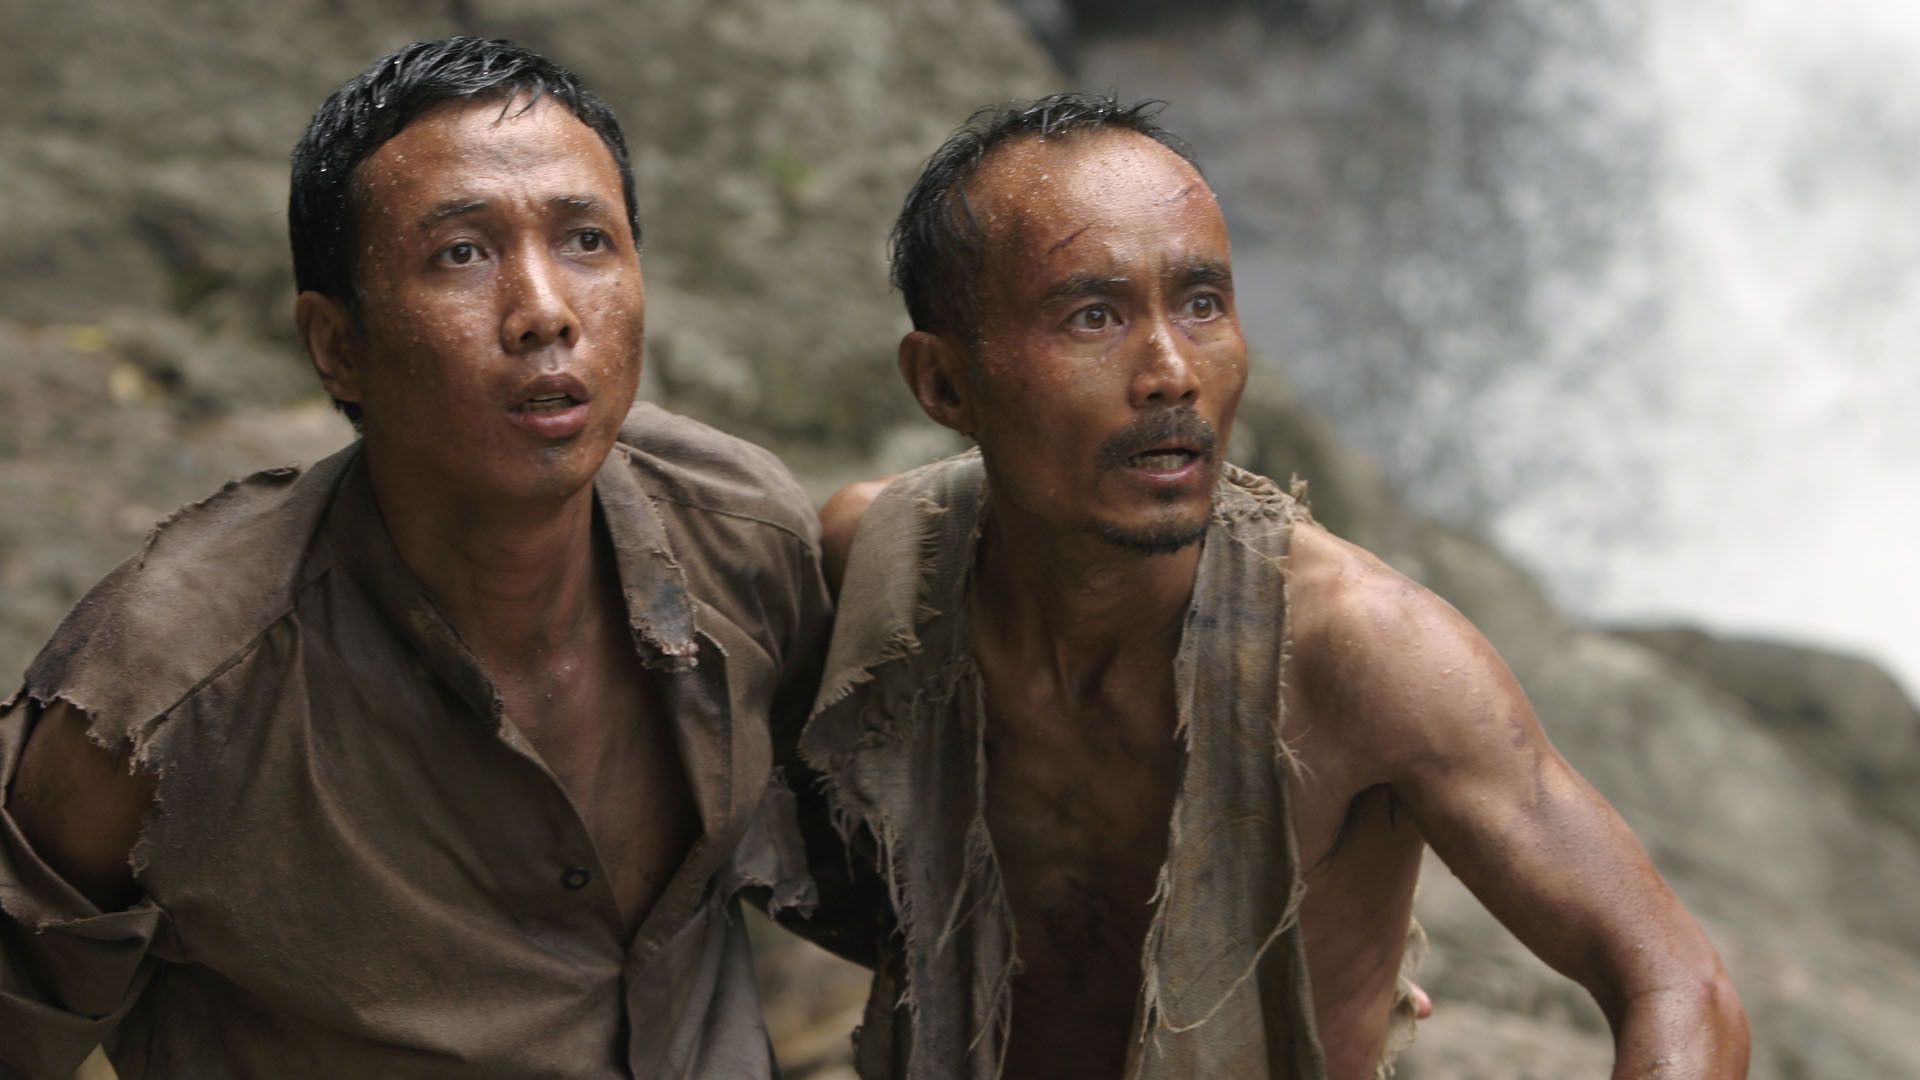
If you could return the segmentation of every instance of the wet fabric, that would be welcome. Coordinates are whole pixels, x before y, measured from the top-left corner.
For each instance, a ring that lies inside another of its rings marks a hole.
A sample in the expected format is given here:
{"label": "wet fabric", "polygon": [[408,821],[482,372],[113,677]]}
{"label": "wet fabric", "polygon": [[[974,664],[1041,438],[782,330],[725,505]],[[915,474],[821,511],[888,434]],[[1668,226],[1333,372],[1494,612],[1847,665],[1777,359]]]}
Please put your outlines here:
{"label": "wet fabric", "polygon": [[132,856],[144,897],[128,910],[100,913],[41,862],[5,814],[0,834],[0,1075],[64,1077],[101,1041],[122,1077],[772,1076],[739,905],[742,890],[769,895],[773,906],[805,906],[811,895],[787,797],[774,769],[769,714],[805,716],[829,619],[811,506],[771,454],[641,404],[593,484],[614,551],[638,657],[657,681],[699,811],[701,835],[630,941],[580,814],[508,716],[487,676],[399,559],[380,520],[357,444],[308,469],[263,472],[177,514],[79,604],[35,662],[0,722],[0,779],[11,783],[32,714],[57,699],[85,710],[101,745],[130,744],[134,763],[157,776],[157,807]]}
{"label": "wet fabric", "polygon": [[[970,453],[911,472],[891,483],[867,509],[852,551],[825,678],[801,743],[802,759],[823,775],[842,829],[854,844],[870,841],[899,919],[900,933],[885,942],[855,1056],[862,1078],[991,1078],[1000,1075],[1018,946],[983,813],[985,775],[983,686],[967,645],[964,602],[982,521],[986,483],[978,454]],[[1306,511],[1271,482],[1230,466],[1219,484],[1175,663],[1178,729],[1187,752],[1144,953],[1128,1075],[1139,1078],[1266,1077],[1319,1080],[1326,1070],[1314,1027],[1304,948],[1297,918],[1300,872],[1287,798],[1293,758],[1283,740],[1284,567],[1292,526]]]}

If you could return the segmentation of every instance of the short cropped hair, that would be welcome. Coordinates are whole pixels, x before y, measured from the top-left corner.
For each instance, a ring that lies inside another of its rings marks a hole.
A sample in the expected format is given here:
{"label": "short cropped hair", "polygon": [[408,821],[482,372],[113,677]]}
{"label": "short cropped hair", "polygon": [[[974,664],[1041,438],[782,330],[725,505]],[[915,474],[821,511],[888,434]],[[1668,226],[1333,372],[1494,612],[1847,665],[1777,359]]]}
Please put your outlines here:
{"label": "short cropped hair", "polygon": [[335,91],[322,103],[293,152],[288,216],[296,289],[331,295],[357,308],[356,259],[358,248],[355,176],[358,165],[430,108],[451,100],[500,101],[504,109],[520,98],[529,109],[544,96],[555,98],[598,135],[616,162],[635,243],[641,234],[627,146],[610,107],[568,70],[511,41],[460,36],[408,45],[385,57]]}
{"label": "short cropped hair", "polygon": [[984,258],[984,230],[968,202],[965,189],[989,154],[1000,145],[1024,137],[1047,138],[1098,130],[1126,130],[1151,138],[1199,169],[1190,147],[1155,122],[1165,102],[1149,100],[1123,105],[1112,95],[1062,93],[1031,101],[981,108],[934,152],[911,189],[890,236],[891,282],[902,294],[915,329],[958,334],[970,341],[977,337],[979,277]]}
{"label": "short cropped hair", "polygon": [[[362,300],[357,281],[358,213],[357,166],[433,106],[452,100],[499,101],[504,111],[523,98],[523,111],[549,95],[600,136],[617,166],[634,241],[639,244],[641,230],[627,145],[609,106],[568,70],[532,51],[505,40],[458,36],[408,45],[384,57],[330,95],[319,108],[293,151],[288,216],[296,289],[334,296],[356,313]],[[336,405],[358,428],[362,412],[356,403],[336,401]]]}

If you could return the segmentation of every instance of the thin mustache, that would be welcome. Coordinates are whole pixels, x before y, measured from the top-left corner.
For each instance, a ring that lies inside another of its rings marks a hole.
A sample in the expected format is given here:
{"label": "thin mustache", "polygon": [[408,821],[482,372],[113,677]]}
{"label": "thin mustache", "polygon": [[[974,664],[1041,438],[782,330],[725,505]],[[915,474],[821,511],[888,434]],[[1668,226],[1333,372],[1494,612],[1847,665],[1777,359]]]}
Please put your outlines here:
{"label": "thin mustache", "polygon": [[1167,409],[1141,417],[1104,441],[1098,450],[1098,462],[1103,467],[1111,468],[1124,466],[1128,459],[1168,442],[1189,444],[1207,458],[1212,458],[1217,444],[1217,436],[1210,422],[1189,409]]}

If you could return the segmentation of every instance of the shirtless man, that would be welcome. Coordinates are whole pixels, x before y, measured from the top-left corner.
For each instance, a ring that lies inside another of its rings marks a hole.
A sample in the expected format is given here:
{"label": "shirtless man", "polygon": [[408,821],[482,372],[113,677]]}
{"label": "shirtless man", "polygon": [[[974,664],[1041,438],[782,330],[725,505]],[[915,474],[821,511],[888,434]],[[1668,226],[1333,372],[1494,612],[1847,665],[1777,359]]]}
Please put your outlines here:
{"label": "shirtless man", "polygon": [[823,775],[851,836],[868,838],[901,918],[882,958],[857,1053],[863,1077],[1374,1077],[1386,1054],[1421,853],[1426,843],[1533,952],[1592,992],[1615,1031],[1616,1077],[1745,1075],[1747,1022],[1715,952],[1613,809],[1554,752],[1517,684],[1482,636],[1445,602],[1319,526],[1272,483],[1221,463],[1247,371],[1223,215],[1190,157],[1140,109],[1072,95],[979,116],[936,153],[909,198],[895,232],[894,271],[916,328],[899,345],[899,369],[928,416],[978,442],[978,452],[837,494],[822,513],[830,579],[844,573],[833,651],[801,752]]}
{"label": "shirtless man", "polygon": [[562,68],[513,44],[459,38],[410,46],[378,62],[323,103],[295,154],[291,208],[299,330],[322,383],[363,437],[311,469],[263,472],[181,511],[74,610],[0,714],[0,1076],[67,1077],[98,1042],[124,1077],[772,1076],[736,894],[750,883],[798,900],[805,878],[781,879],[780,822],[761,813],[771,780],[770,711],[810,697],[829,614],[810,505],[768,453],[648,405],[634,405],[646,314],[627,150],[609,108]]}

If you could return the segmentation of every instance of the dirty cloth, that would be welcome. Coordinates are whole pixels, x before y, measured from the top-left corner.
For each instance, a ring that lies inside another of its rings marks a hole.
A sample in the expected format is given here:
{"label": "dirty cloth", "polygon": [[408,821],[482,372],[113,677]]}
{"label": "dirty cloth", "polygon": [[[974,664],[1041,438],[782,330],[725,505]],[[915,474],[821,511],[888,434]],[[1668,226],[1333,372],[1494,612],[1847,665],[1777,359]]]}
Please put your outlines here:
{"label": "dirty cloth", "polygon": [[134,762],[158,776],[157,808],[132,858],[145,896],[127,910],[100,913],[35,855],[8,816],[0,829],[0,1076],[65,1077],[100,1042],[123,1077],[766,1077],[774,1074],[737,899],[745,885],[803,907],[810,889],[787,797],[773,768],[769,713],[806,716],[830,619],[811,505],[772,455],[685,419],[640,404],[593,483],[614,551],[637,655],[657,681],[699,811],[700,837],[630,941],[586,828],[565,791],[510,720],[486,674],[401,561],[381,523],[358,443],[310,468],[258,473],[177,514],[79,604],[35,662],[0,722],[0,781],[14,777],[31,714],[58,698],[84,709],[101,744],[131,743]]}
{"label": "dirty cloth", "polygon": [[[855,1054],[864,1078],[994,1078],[1003,1061],[1017,951],[1012,920],[984,817],[983,683],[972,659],[963,615],[985,498],[984,469],[972,452],[903,475],[878,496],[863,516],[840,597],[839,621],[815,710],[801,738],[801,757],[822,775],[850,846],[871,845],[897,911],[902,932],[885,943]],[[1287,801],[1293,758],[1282,739],[1283,574],[1291,527],[1306,511],[1269,481],[1228,465],[1217,490],[1175,664],[1178,729],[1187,751],[1143,960],[1128,1074],[1140,1078],[1266,1077],[1319,1080],[1326,1070],[1314,1027],[1305,956],[1297,918],[1300,872]]]}

